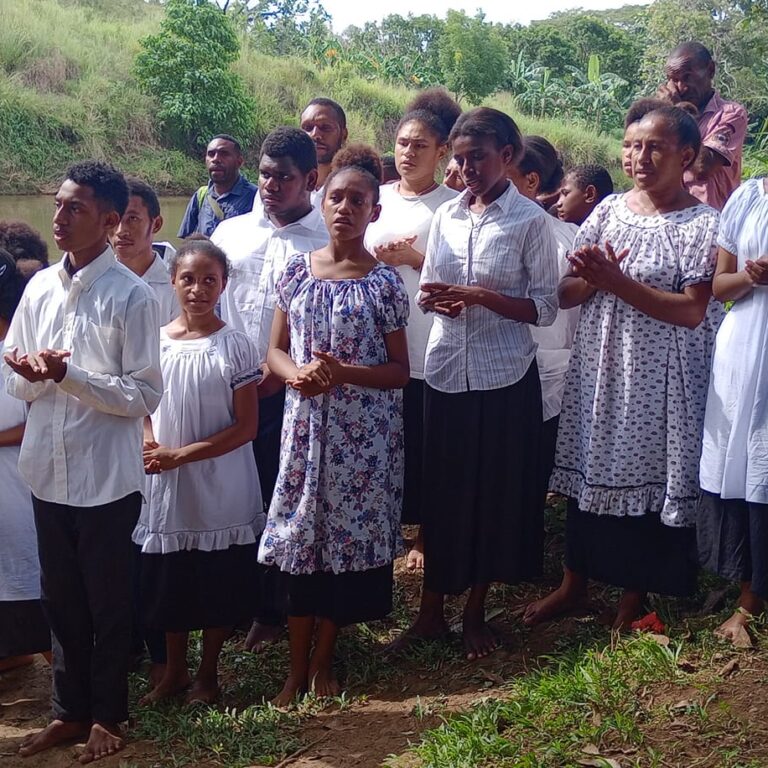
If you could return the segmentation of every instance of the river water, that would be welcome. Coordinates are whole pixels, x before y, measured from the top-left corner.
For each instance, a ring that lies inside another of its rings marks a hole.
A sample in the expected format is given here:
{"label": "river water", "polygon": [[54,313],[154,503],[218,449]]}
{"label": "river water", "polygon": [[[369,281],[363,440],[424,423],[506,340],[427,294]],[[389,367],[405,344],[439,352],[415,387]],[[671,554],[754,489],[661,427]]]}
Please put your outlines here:
{"label": "river water", "polygon": [[[58,261],[59,253],[52,235],[52,218],[54,210],[53,195],[0,196],[0,219],[11,220],[21,220],[37,230],[48,244],[50,261]],[[189,197],[161,197],[160,202],[165,225],[154,239],[161,241],[168,241],[176,245],[180,244],[177,235]]]}

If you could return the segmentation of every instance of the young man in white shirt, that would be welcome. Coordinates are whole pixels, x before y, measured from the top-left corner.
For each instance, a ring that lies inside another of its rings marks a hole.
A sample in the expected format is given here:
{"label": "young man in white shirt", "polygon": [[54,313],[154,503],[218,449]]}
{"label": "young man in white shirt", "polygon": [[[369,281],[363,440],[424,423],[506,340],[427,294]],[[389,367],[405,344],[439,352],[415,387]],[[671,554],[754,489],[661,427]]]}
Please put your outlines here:
{"label": "young man in white shirt", "polygon": [[139,515],[144,479],[142,452],[142,420],[158,406],[163,390],[159,359],[159,319],[157,302],[145,282],[116,261],[107,236],[117,226],[129,200],[124,176],[109,165],[92,161],[71,165],[56,195],[53,234],[58,246],[65,251],[62,261],[36,274],[27,286],[8,333],[5,356],[7,393],[31,404],[20,454],[19,469],[32,491],[41,567],[43,607],[52,631],[53,662],[52,720],[46,728],[24,740],[19,752],[25,757],[69,741],[88,738],[80,763],[87,763],[115,753],[124,746],[119,724],[128,718],[128,669],[131,633],[132,557],[131,534]]}
{"label": "young man in white shirt", "polygon": [[163,258],[154,247],[153,237],[163,226],[159,200],[154,190],[144,181],[134,178],[128,178],[129,202],[118,227],[110,238],[117,260],[141,278],[149,285],[158,301],[160,309],[160,326],[166,325],[180,313],[175,291],[171,283],[170,274]]}
{"label": "young man in white shirt", "polygon": [[[233,265],[226,289],[221,298],[222,319],[228,324],[248,334],[256,343],[262,366],[263,377],[259,386],[259,433],[254,445],[264,504],[269,507],[278,470],[285,387],[283,382],[270,375],[265,363],[275,306],[274,290],[277,279],[291,255],[315,250],[328,243],[328,235],[319,207],[314,207],[309,199],[317,181],[317,158],[314,143],[305,131],[291,127],[281,127],[272,131],[263,141],[259,166],[259,193],[263,205],[248,214],[223,221],[212,234],[211,241],[224,250]],[[246,648],[257,650],[280,634],[283,624],[282,614],[268,606],[260,615],[246,641]],[[267,583],[261,589],[267,604],[274,588]]]}

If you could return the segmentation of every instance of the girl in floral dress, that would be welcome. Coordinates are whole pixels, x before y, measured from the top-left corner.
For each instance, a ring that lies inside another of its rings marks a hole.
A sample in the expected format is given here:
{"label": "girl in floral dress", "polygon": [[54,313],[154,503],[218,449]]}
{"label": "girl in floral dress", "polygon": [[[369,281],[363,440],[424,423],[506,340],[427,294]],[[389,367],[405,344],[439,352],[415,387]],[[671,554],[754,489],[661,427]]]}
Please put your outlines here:
{"label": "girl in floral dress", "polygon": [[260,562],[279,567],[284,576],[291,659],[289,677],[274,703],[284,706],[309,689],[323,697],[340,692],[332,667],[336,637],[341,626],[384,617],[392,608],[392,562],[400,552],[399,521],[403,483],[402,390],[409,378],[408,352],[405,333],[410,299],[396,270],[376,260],[364,247],[365,230],[379,215],[380,160],[371,149],[351,147],[338,154],[325,188],[322,209],[331,240],[328,247],[292,258],[277,285],[277,303],[268,358],[269,369],[288,383],[279,474],[259,552]]}

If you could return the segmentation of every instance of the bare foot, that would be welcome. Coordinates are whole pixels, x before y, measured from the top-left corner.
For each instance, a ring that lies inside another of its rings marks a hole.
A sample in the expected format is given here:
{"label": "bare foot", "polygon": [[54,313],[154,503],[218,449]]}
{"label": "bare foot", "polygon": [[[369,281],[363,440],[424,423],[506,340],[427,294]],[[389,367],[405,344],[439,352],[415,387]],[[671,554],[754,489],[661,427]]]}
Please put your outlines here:
{"label": "bare foot", "polygon": [[620,599],[618,604],[615,618],[612,626],[612,630],[622,632],[630,630],[633,622],[643,614],[643,605],[645,598],[645,594],[632,591],[625,591]]}
{"label": "bare foot", "polygon": [[465,621],[463,628],[463,639],[467,660],[471,661],[486,657],[499,648],[499,643],[488,625],[484,621],[479,623]]}
{"label": "bare foot", "polygon": [[110,724],[94,722],[90,730],[90,734],[83,752],[78,759],[81,764],[87,764],[112,755],[125,748],[125,743],[120,730],[116,724]]}
{"label": "bare foot", "polygon": [[148,681],[152,689],[156,688],[161,682],[166,672],[167,664],[152,663],[149,672]]}
{"label": "bare foot", "polygon": [[424,569],[423,537],[421,532],[421,528],[420,528],[412,547],[406,557],[406,566],[409,571],[420,570]]}
{"label": "bare foot", "polygon": [[192,680],[188,672],[186,671],[176,676],[169,675],[166,668],[166,673],[159,683],[147,694],[139,700],[139,705],[144,706],[153,704],[166,699],[174,697],[187,689],[192,685]]}
{"label": "bare foot", "polygon": [[206,684],[196,678],[185,698],[185,704],[190,705],[200,703],[212,705],[216,702],[220,694],[220,688],[215,683],[214,685]]}
{"label": "bare foot", "polygon": [[433,617],[420,614],[413,625],[387,645],[385,651],[389,653],[397,653],[406,650],[415,644],[424,641],[439,640],[446,639],[450,633],[448,625],[443,616]]}
{"label": "bare foot", "polygon": [[753,618],[749,612],[743,609],[737,609],[731,617],[717,628],[714,632],[715,636],[723,640],[731,643],[738,648],[750,648],[754,646],[747,630],[748,625]]}
{"label": "bare foot", "polygon": [[341,692],[341,687],[331,668],[318,668],[316,671],[310,668],[309,675],[310,689],[316,696],[321,698],[338,696]]}
{"label": "bare foot", "polygon": [[87,736],[91,726],[89,722],[66,722],[58,719],[52,721],[42,730],[25,738],[19,749],[19,754],[25,758],[63,743],[81,740]]}
{"label": "bare foot", "polygon": [[307,679],[298,680],[289,676],[286,681],[282,690],[271,702],[274,707],[281,709],[285,709],[296,703],[297,699],[305,694],[308,690]]}
{"label": "bare foot", "polygon": [[576,590],[562,583],[558,588],[543,598],[532,603],[527,606],[523,615],[523,624],[530,627],[546,622],[570,611],[583,607],[586,601],[586,592],[580,589]]}
{"label": "bare foot", "polygon": [[247,651],[258,653],[263,650],[266,646],[276,642],[281,638],[284,632],[284,627],[280,625],[267,625],[254,621],[248,633],[244,646]]}

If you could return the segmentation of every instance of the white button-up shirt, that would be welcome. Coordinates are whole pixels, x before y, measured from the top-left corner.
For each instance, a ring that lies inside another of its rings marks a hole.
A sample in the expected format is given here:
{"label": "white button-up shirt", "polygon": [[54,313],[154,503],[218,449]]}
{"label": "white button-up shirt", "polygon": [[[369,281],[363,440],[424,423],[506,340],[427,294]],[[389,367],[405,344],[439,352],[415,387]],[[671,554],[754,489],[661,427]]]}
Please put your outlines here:
{"label": "white button-up shirt", "polygon": [[154,261],[141,277],[150,287],[158,301],[160,314],[160,325],[164,326],[181,314],[175,289],[171,282],[171,278],[168,266],[159,255],[155,255]]}
{"label": "white button-up shirt", "polygon": [[304,217],[283,227],[276,227],[262,209],[223,221],[214,232],[210,240],[227,254],[232,266],[227,286],[221,298],[221,317],[227,324],[246,333],[255,343],[261,364],[266,361],[275,306],[275,284],[291,256],[315,250],[328,244],[328,234],[320,211],[314,208]]}
{"label": "white button-up shirt", "polygon": [[[537,326],[548,326],[555,320],[558,306],[557,293],[558,272],[556,243],[544,211],[536,204],[521,195],[511,182],[507,189],[480,214],[471,214],[468,205],[472,195],[468,190],[439,208],[433,220],[420,284],[437,282],[484,287],[510,297],[531,298],[537,311]],[[526,373],[535,355],[536,347],[528,324],[503,317],[482,306],[474,305],[465,309],[454,319],[435,313],[425,357],[425,381],[435,389],[448,393],[501,388],[514,384]]]}
{"label": "white button-up shirt", "polygon": [[116,260],[109,246],[98,258],[71,276],[67,270],[69,258],[34,275],[26,288],[6,338],[6,351],[17,347],[19,356],[46,348],[72,351],[63,381],[29,382],[4,365],[8,394],[31,403],[19,459],[19,471],[36,497],[48,502],[81,507],[102,505],[145,489],[142,457],[142,422],[159,404],[163,391],[159,357],[159,317],[157,300],[143,281]]}

